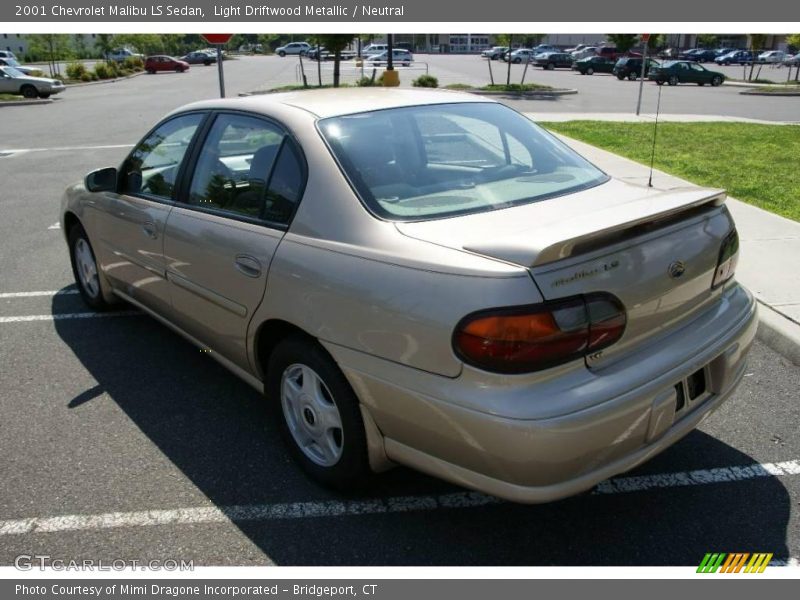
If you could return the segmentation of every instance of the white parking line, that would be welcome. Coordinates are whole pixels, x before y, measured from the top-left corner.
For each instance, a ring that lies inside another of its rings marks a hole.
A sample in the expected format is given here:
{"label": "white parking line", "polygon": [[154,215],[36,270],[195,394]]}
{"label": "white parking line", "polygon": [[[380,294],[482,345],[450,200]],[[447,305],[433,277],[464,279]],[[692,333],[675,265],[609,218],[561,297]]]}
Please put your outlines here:
{"label": "white parking line", "polygon": [[[477,507],[505,503],[502,500],[476,492],[457,492],[432,496],[395,497],[369,500],[280,503],[275,504],[189,507],[173,509],[25,518],[0,521],[0,536],[83,530],[96,530],[126,527],[212,523],[245,522],[401,513],[405,512]],[[596,493],[611,494],[666,488],[749,480],[764,477],[778,477],[800,474],[800,459],[776,463],[754,464],[745,466],[618,478],[603,482]]]}
{"label": "white parking line", "polygon": [[57,222],[52,225],[48,227],[48,230],[57,230],[61,228],[61,226],[60,222]]}
{"label": "white parking line", "polygon": [[129,148],[133,144],[120,144],[118,145],[103,145],[81,146],[58,147],[46,148],[11,149],[0,149],[0,153],[12,153],[10,154],[33,152],[64,151],[90,150],[103,149]]}
{"label": "white parking line", "polygon": [[142,316],[143,313],[135,311],[118,311],[116,312],[102,312],[66,313],[34,315],[14,316],[0,317],[0,324],[7,323],[47,321],[78,319],[84,319],[110,317]]}
{"label": "white parking line", "polygon": [[78,294],[80,292],[76,289],[66,289],[68,290],[44,291],[18,292],[0,293],[0,299],[5,298],[14,298],[35,297]]}
{"label": "white parking line", "polygon": [[775,463],[757,463],[746,466],[737,466],[653,475],[625,477],[604,481],[592,492],[595,494],[607,494],[633,492],[657,488],[678,487],[749,480],[763,477],[795,475],[800,474],[800,460],[794,460]]}

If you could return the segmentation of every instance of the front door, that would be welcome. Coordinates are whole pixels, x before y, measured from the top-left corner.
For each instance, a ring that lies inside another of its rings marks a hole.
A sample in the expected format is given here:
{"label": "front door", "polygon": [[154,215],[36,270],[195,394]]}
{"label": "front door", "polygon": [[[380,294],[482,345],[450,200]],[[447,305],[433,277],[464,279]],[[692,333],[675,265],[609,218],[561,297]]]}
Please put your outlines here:
{"label": "front door", "polygon": [[191,113],[171,119],[160,125],[137,145],[120,168],[118,193],[106,195],[108,200],[98,207],[96,232],[100,240],[97,249],[101,269],[115,287],[133,299],[163,315],[167,313],[171,304],[165,276],[166,270],[163,254],[163,237],[166,220],[173,205],[176,183],[188,149],[206,114]]}
{"label": "front door", "polygon": [[249,368],[246,344],[247,327],[264,294],[270,262],[293,214],[304,184],[304,167],[295,145],[280,127],[268,120],[239,114],[218,114],[199,151],[188,188],[168,217],[164,250],[173,309],[173,320],[188,333],[214,351],[243,368]]}

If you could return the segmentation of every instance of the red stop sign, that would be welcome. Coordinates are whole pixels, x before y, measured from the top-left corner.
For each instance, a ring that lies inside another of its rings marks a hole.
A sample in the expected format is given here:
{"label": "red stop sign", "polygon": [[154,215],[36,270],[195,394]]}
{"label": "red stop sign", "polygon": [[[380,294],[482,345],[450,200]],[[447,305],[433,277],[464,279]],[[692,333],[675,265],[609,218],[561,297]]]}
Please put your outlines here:
{"label": "red stop sign", "polygon": [[207,43],[212,44],[226,44],[231,38],[233,34],[201,34],[201,36]]}
{"label": "red stop sign", "polygon": [[641,34],[641,37],[642,41],[646,42],[650,40],[649,39],[651,34],[647,33],[649,34]]}

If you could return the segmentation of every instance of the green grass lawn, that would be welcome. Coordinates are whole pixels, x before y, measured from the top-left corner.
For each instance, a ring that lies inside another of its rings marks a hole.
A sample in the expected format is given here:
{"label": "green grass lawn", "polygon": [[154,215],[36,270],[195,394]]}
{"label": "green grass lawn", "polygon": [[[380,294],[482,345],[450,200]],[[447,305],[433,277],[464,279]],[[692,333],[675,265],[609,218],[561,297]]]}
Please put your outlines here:
{"label": "green grass lawn", "polygon": [[[786,125],[766,125],[743,123],[659,123],[654,164],[656,168],[700,185],[725,188],[732,197],[800,222],[800,126]],[[653,137],[653,125],[646,123],[628,123],[587,121],[540,123],[552,131],[580,140],[645,164],[649,164]]]}

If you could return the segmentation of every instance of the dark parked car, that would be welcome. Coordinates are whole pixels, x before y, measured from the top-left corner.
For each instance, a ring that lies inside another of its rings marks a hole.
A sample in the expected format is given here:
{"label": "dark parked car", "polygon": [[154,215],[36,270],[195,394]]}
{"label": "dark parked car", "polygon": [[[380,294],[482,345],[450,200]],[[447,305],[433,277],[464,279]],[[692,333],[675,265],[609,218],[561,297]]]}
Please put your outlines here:
{"label": "dark parked car", "polygon": [[581,75],[592,75],[595,73],[612,73],[615,64],[615,60],[600,56],[591,56],[576,61],[572,66],[573,70],[577,70]]}
{"label": "dark parked car", "polygon": [[752,53],[748,51],[738,50],[719,56],[713,60],[717,65],[725,65],[736,64],[745,65],[753,62],[753,57]]}
{"label": "dark parked car", "polygon": [[[626,78],[633,81],[640,77],[642,69],[642,57],[637,57],[627,56],[619,59],[615,64],[612,71],[620,81]],[[658,62],[652,59],[647,58],[645,68],[645,76],[646,78],[652,68],[659,66]]]}
{"label": "dark parked car", "polygon": [[597,50],[597,54],[600,56],[611,59],[616,60],[618,57],[617,49],[614,47],[602,47]]}
{"label": "dark parked car", "polygon": [[197,51],[193,52],[190,52],[179,59],[190,64],[201,64],[208,66],[217,61],[216,55],[203,51]]}
{"label": "dark parked car", "polygon": [[556,68],[571,68],[574,61],[571,55],[563,52],[555,52],[551,53],[545,53],[535,56],[534,61],[536,65],[548,70],[552,70]]}
{"label": "dark parked car", "polygon": [[678,54],[678,58],[682,60],[694,60],[695,54],[703,50],[696,48],[686,50],[682,51]]}
{"label": "dark parked car", "polygon": [[715,87],[720,85],[725,79],[725,75],[721,73],[708,70],[694,61],[669,61],[657,67],[651,67],[649,75],[649,79],[655,81],[659,86],[666,82],[671,86],[677,85],[679,83],[695,83],[702,86],[707,83]]}
{"label": "dark parked car", "polygon": [[696,62],[710,62],[714,61],[717,56],[716,52],[712,50],[704,49],[698,49],[692,56],[690,59]]}
{"label": "dark parked car", "polygon": [[156,55],[154,56],[149,56],[145,62],[145,71],[151,74],[153,74],[159,71],[174,71],[180,73],[189,70],[190,66],[188,62],[166,55]]}

